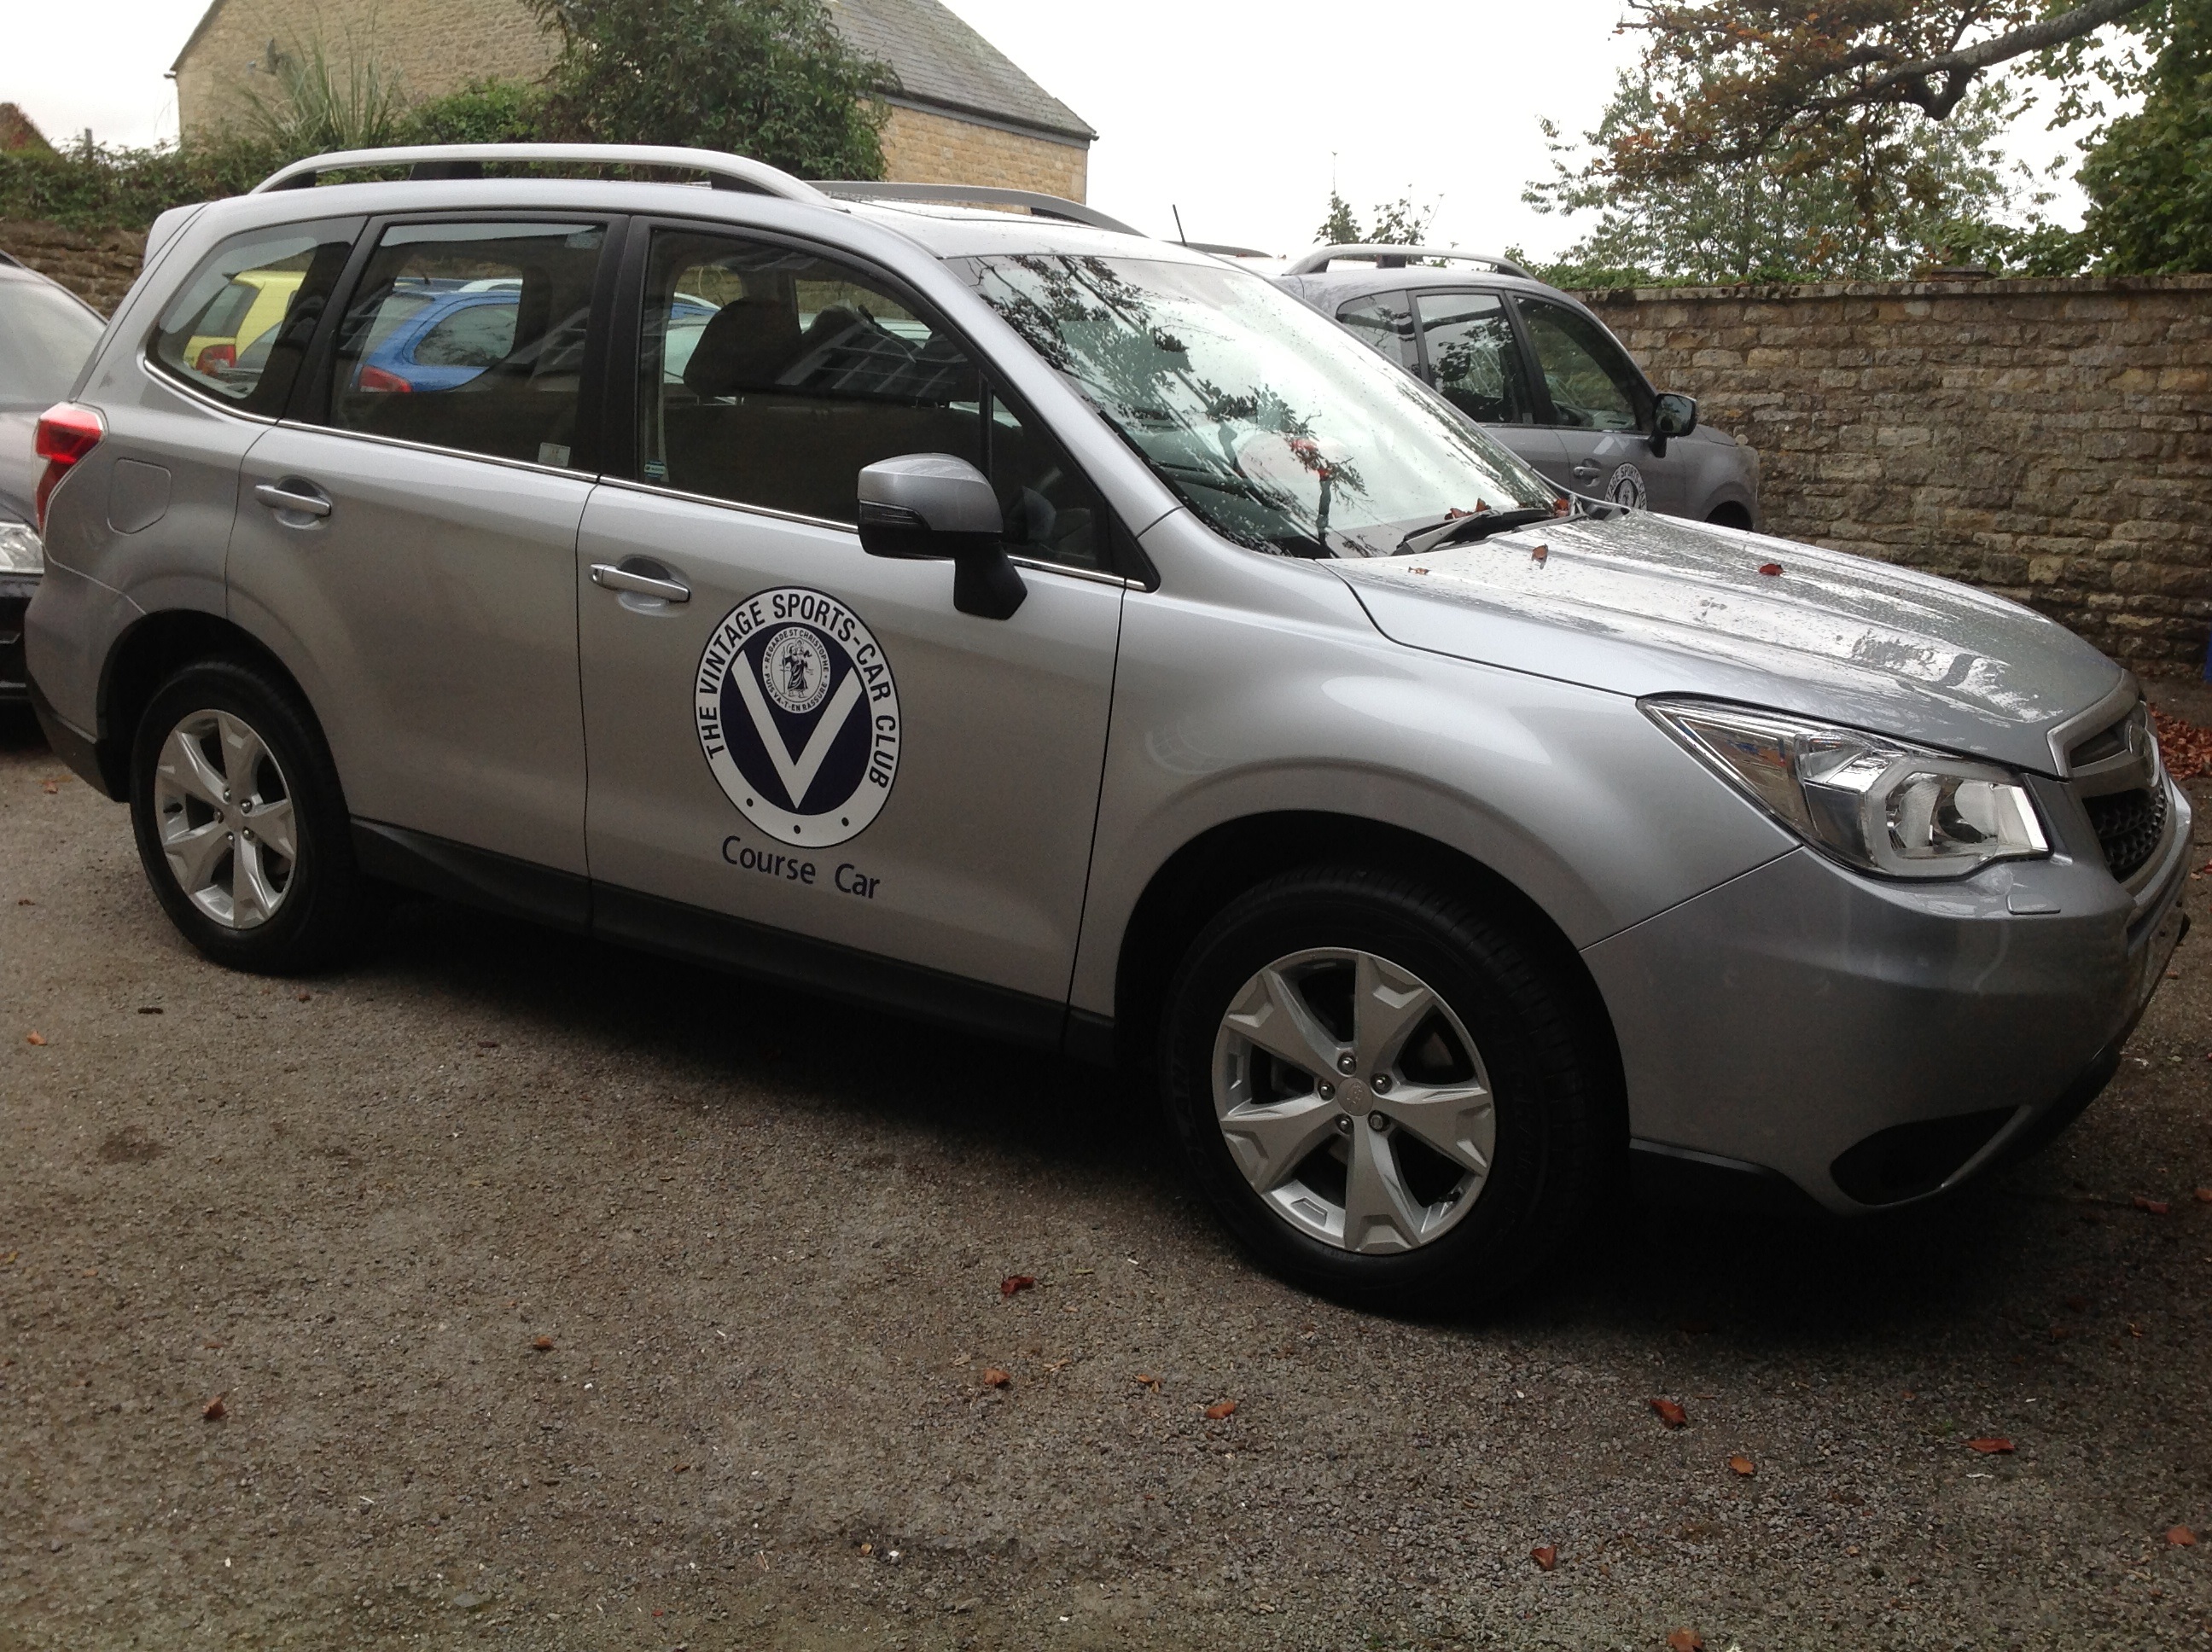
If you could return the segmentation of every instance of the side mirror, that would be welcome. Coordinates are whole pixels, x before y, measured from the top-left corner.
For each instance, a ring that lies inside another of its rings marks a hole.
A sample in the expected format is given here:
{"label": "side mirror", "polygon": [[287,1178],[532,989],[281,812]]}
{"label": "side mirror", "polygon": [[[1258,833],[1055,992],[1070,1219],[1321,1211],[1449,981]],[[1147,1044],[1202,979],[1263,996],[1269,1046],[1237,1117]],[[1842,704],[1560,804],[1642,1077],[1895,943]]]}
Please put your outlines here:
{"label": "side mirror", "polygon": [[1006,619],[1017,611],[1026,597],[1026,586],[1004,550],[1004,519],[1000,502],[988,478],[969,462],[947,454],[911,454],[881,461],[861,469],[858,482],[859,528],[862,548],[869,555],[904,559],[950,559],[955,563],[954,606],[961,611],[986,618]]}
{"label": "side mirror", "polygon": [[1698,406],[1694,398],[1676,392],[1665,392],[1656,398],[1651,447],[1655,457],[1663,457],[1668,439],[1687,436],[1696,428],[1698,419]]}

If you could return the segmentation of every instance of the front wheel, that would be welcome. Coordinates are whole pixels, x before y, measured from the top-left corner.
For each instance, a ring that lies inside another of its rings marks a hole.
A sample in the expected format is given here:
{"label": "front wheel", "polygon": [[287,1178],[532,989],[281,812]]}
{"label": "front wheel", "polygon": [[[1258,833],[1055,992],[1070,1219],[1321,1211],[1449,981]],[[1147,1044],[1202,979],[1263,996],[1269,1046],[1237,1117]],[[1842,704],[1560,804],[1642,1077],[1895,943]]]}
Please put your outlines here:
{"label": "front wheel", "polygon": [[1288,873],[1242,896],[1200,933],[1177,972],[1161,1036],[1166,1102],[1193,1171],[1231,1232],[1267,1266],[1307,1288],[1379,1306],[1424,1306],[1481,1300],[1507,1292],[1554,1254],[1585,1215],[1620,1144],[1600,1063],[1577,1034],[1571,997],[1539,951],[1472,902],[1362,868]]}
{"label": "front wheel", "polygon": [[311,715],[288,687],[246,663],[219,659],[182,668],[156,691],[140,721],[131,761],[131,808],[142,864],[155,893],[178,928],[205,957],[233,968],[270,973],[294,973],[328,962],[354,935],[364,907],[365,885],[355,863],[347,816],[332,764]]}

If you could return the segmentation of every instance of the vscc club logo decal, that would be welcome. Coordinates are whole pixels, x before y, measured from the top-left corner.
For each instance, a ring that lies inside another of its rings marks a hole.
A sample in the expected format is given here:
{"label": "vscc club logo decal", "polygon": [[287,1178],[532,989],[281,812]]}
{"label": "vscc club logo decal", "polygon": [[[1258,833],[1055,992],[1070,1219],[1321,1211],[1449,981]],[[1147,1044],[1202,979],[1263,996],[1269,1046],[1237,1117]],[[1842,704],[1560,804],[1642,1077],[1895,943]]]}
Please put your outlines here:
{"label": "vscc club logo decal", "polygon": [[865,624],[837,599],[813,589],[785,587],[759,592],[735,607],[713,630],[702,656],[695,685],[695,721],[702,749],[719,785],[744,817],[772,839],[811,848],[839,845],[866,829],[884,807],[896,777],[901,720],[893,674],[880,647]]}

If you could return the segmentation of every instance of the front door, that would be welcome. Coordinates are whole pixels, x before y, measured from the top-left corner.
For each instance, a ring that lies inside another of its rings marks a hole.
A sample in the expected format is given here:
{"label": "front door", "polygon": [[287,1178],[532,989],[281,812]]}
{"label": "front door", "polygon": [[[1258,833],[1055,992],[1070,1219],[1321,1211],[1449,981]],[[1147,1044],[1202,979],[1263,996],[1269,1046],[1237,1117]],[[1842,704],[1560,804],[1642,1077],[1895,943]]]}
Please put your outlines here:
{"label": "front door", "polygon": [[1687,456],[1671,451],[1662,458],[1651,451],[1652,395],[1642,375],[1610,334],[1584,314],[1559,303],[1520,295],[1516,301],[1542,378],[1553,432],[1561,443],[1569,485],[1579,494],[1667,513],[1680,513],[1688,504]]}
{"label": "front door", "polygon": [[[607,228],[597,223],[451,221],[386,227],[341,317],[326,404],[264,434],[247,454],[227,574],[233,616],[272,646],[302,683],[329,738],[354,815],[578,874],[584,872],[584,736],[577,679],[574,546],[590,482],[570,469],[591,295]],[[395,338],[425,335],[411,324],[450,313],[470,320],[440,335],[436,365],[393,350]]]}
{"label": "front door", "polygon": [[[1059,1005],[1068,988],[1100,783],[1123,586],[1102,569],[1107,538],[1098,501],[1039,430],[997,396],[958,341],[887,279],[811,253],[688,228],[656,230],[646,265],[638,360],[638,479],[599,488],[586,507],[577,558],[595,920],[605,932],[649,942],[702,910],[743,920],[744,933],[798,935]],[[983,465],[998,483],[1029,594],[1010,620],[981,619],[954,610],[950,562],[890,561],[863,553],[854,527],[858,471],[876,460],[915,452],[951,453]]]}

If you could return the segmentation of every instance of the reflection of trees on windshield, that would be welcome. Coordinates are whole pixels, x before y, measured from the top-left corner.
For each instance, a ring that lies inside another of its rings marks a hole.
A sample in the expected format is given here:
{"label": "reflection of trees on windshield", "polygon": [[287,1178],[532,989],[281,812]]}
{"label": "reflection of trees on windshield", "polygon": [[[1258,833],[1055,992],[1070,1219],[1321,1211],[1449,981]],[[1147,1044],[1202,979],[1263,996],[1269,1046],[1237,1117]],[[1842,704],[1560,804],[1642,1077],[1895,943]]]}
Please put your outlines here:
{"label": "reflection of trees on windshield", "polygon": [[[1265,382],[1224,385],[1195,364],[1183,333],[1201,340],[1206,316],[1194,303],[1176,316],[1164,316],[1156,295],[1138,288],[1101,258],[1032,255],[995,261],[982,281],[982,295],[1050,365],[1074,380],[1187,500],[1194,489],[1208,497],[1200,512],[1228,535],[1253,548],[1304,556],[1328,556],[1331,510],[1367,492],[1358,465],[1328,449],[1312,420]],[[1251,359],[1231,342],[1206,368],[1231,371]]]}

